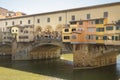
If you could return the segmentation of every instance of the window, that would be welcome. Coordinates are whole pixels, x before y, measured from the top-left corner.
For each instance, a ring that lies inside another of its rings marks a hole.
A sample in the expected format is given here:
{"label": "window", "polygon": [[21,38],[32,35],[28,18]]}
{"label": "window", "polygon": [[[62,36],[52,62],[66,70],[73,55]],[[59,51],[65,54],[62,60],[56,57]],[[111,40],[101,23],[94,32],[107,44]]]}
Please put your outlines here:
{"label": "window", "polygon": [[102,32],[104,31],[104,28],[100,28],[99,31]]}
{"label": "window", "polygon": [[99,20],[95,20],[95,24],[99,24]]}
{"label": "window", "polygon": [[8,23],[6,21],[5,23],[6,27]]}
{"label": "window", "polygon": [[90,14],[87,14],[87,19],[90,19]]}
{"label": "window", "polygon": [[99,32],[104,32],[104,28],[96,28],[96,31]]}
{"label": "window", "polygon": [[120,26],[116,26],[116,30],[120,30]]}
{"label": "window", "polygon": [[47,22],[50,22],[50,18],[47,18]]}
{"label": "window", "polygon": [[104,16],[102,17],[107,18],[108,16],[108,12],[104,12]]}
{"label": "window", "polygon": [[26,39],[28,39],[28,36],[25,36]]}
{"label": "window", "polygon": [[100,18],[99,23],[99,24],[103,24],[104,23],[102,18],[101,20]]}
{"label": "window", "polygon": [[71,21],[70,24],[77,24],[77,22],[75,21]]}
{"label": "window", "polygon": [[104,20],[102,19],[97,19],[96,21],[95,19],[95,24],[103,24],[104,22]]}
{"label": "window", "polygon": [[107,36],[103,36],[103,40],[107,40]]}
{"label": "window", "polygon": [[96,36],[96,40],[98,40],[98,36]]}
{"label": "window", "polygon": [[106,26],[106,30],[113,30],[113,26]]}
{"label": "window", "polygon": [[60,15],[59,20],[60,21],[62,21],[62,17]]}
{"label": "window", "polygon": [[115,36],[115,40],[118,41],[119,40],[119,36]]}
{"label": "window", "polygon": [[90,21],[89,24],[95,24],[95,21]]}
{"label": "window", "polygon": [[37,23],[40,23],[40,19],[37,19]]}
{"label": "window", "polygon": [[14,25],[14,21],[13,20],[12,25]]}
{"label": "window", "polygon": [[70,36],[64,36],[64,39],[70,39]]}
{"label": "window", "polygon": [[72,32],[76,31],[76,28],[74,28],[73,27]]}
{"label": "window", "polygon": [[68,32],[69,32],[69,29],[66,29],[63,31]]}
{"label": "window", "polygon": [[75,20],[75,16],[73,14],[71,17],[71,20],[75,21],[73,20]]}
{"label": "window", "polygon": [[87,35],[86,38],[88,40],[94,40],[95,35]]}
{"label": "window", "polygon": [[27,29],[25,32],[24,30],[24,33],[28,33]]}
{"label": "window", "polygon": [[23,30],[20,31],[23,32]]}
{"label": "window", "polygon": [[28,24],[30,24],[30,22],[32,21],[28,20]]}
{"label": "window", "polygon": [[3,38],[6,39],[6,37]]}
{"label": "window", "polygon": [[90,35],[90,39],[93,40],[94,40],[95,35]]}
{"label": "window", "polygon": [[19,39],[28,39],[30,37],[26,36],[19,36]]}
{"label": "window", "polygon": [[83,23],[83,21],[81,21],[80,20],[79,25],[82,25]]}
{"label": "window", "polygon": [[114,40],[114,36],[112,36],[112,40]]}
{"label": "window", "polygon": [[25,32],[28,33],[28,31]]}
{"label": "window", "polygon": [[20,24],[22,24],[22,21],[20,21]]}
{"label": "window", "polygon": [[94,27],[90,27],[86,30],[88,30],[88,32],[92,32],[96,29]]}

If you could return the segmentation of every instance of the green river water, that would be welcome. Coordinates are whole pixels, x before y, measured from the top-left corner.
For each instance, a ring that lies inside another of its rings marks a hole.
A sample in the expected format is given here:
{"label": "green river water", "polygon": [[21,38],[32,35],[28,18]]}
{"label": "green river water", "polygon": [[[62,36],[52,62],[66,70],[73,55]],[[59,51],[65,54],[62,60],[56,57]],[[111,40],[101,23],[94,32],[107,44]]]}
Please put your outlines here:
{"label": "green river water", "polygon": [[10,68],[13,69],[27,72],[34,73],[40,75],[42,75],[53,77],[56,79],[49,79],[49,77],[48,78],[47,80],[120,80],[119,77],[120,79],[120,62],[119,58],[116,65],[114,65],[108,66],[94,69],[80,70],[73,70],[73,63],[74,62],[65,60],[59,59],[55,60],[40,60],[24,61],[0,61],[0,67]]}

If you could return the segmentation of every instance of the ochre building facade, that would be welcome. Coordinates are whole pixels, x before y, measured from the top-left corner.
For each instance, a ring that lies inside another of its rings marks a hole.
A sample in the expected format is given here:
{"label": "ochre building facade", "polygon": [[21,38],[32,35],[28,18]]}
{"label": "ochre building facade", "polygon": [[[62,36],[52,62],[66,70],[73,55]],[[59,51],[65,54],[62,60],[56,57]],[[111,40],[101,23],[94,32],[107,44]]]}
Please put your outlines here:
{"label": "ochre building facade", "polygon": [[120,2],[114,2],[116,3],[111,3],[99,5],[84,7],[80,8],[70,9],[58,11],[44,13],[29,15],[27,15],[19,17],[10,18],[0,19],[0,33],[2,33],[2,35],[0,35],[1,42],[10,42],[12,41],[12,37],[17,37],[17,42],[29,42],[33,41],[37,38],[41,37],[43,38],[45,37],[54,39],[55,38],[57,39],[62,38],[62,42],[64,43],[68,43],[73,44],[74,62],[74,67],[77,68],[87,68],[103,66],[111,64],[113,64],[116,60],[117,51],[115,47],[111,47],[114,45],[119,45],[120,39]]}

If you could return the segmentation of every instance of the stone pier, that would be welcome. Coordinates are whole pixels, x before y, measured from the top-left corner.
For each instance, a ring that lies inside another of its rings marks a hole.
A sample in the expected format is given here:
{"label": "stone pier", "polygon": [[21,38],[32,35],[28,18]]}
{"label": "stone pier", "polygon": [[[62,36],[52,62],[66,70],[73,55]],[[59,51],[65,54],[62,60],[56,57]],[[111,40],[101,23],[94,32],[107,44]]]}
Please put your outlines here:
{"label": "stone pier", "polygon": [[74,60],[73,64],[74,62],[74,69],[79,69],[94,68],[103,66],[112,65],[110,64],[115,64],[116,62],[116,58],[118,54],[118,50],[113,46],[99,45],[101,44],[97,45],[93,44],[94,45],[90,44],[92,45],[88,44],[90,45],[86,44],[74,44],[73,47]]}

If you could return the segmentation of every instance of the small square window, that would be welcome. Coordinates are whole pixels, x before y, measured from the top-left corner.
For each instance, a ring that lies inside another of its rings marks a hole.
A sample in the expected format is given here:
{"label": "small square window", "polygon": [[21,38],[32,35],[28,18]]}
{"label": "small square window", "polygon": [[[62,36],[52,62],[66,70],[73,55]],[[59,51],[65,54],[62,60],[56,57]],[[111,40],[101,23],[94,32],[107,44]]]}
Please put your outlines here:
{"label": "small square window", "polygon": [[60,21],[62,21],[62,17],[60,15],[59,20]]}
{"label": "small square window", "polygon": [[22,24],[22,21],[20,21],[20,24]]}
{"label": "small square window", "polygon": [[71,17],[71,21],[72,19],[74,22],[75,18],[75,15],[72,15]]}
{"label": "small square window", "polygon": [[13,20],[12,25],[14,25],[14,21]]}
{"label": "small square window", "polygon": [[68,40],[69,38],[70,40],[70,36],[64,36],[64,39]]}
{"label": "small square window", "polygon": [[40,19],[37,19],[37,23],[40,23]]}
{"label": "small square window", "polygon": [[90,14],[87,14],[87,19],[90,19]]}
{"label": "small square window", "polygon": [[30,24],[30,22],[32,21],[28,20],[28,24]]}
{"label": "small square window", "polygon": [[50,18],[47,18],[47,22],[50,22]]}
{"label": "small square window", "polygon": [[108,16],[108,12],[104,12],[104,18],[107,18]]}
{"label": "small square window", "polygon": [[69,32],[69,29],[65,29],[65,32]]}

